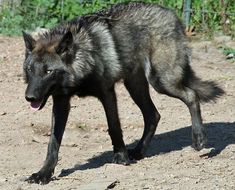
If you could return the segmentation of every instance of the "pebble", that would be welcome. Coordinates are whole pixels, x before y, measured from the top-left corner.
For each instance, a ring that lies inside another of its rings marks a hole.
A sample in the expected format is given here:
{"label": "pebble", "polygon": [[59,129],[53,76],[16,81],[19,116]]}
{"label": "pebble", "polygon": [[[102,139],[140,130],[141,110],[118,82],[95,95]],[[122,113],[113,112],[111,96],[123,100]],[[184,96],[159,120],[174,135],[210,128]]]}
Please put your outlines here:
{"label": "pebble", "polygon": [[3,116],[7,114],[7,113],[3,111],[3,112],[0,113],[1,116]]}

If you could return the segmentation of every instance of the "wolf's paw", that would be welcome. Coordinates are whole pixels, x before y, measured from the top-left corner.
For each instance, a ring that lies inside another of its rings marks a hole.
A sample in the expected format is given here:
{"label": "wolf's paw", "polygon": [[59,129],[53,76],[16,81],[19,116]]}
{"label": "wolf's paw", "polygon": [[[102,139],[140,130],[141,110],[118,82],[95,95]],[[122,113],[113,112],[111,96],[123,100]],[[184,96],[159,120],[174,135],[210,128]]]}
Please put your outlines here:
{"label": "wolf's paw", "polygon": [[139,149],[130,149],[128,150],[129,158],[132,160],[140,160],[144,158],[146,156],[142,153],[141,152]]}
{"label": "wolf's paw", "polygon": [[39,173],[34,173],[28,178],[25,180],[29,183],[33,183],[42,184],[40,185],[48,184],[51,180],[52,173],[45,173],[37,172]]}
{"label": "wolf's paw", "polygon": [[130,163],[130,162],[127,152],[126,151],[124,152],[120,152],[114,153],[113,162],[113,163],[118,164],[129,165]]}
{"label": "wolf's paw", "polygon": [[193,133],[192,136],[192,146],[195,150],[199,151],[204,148],[207,142],[207,139],[204,131],[199,132],[201,133]]}

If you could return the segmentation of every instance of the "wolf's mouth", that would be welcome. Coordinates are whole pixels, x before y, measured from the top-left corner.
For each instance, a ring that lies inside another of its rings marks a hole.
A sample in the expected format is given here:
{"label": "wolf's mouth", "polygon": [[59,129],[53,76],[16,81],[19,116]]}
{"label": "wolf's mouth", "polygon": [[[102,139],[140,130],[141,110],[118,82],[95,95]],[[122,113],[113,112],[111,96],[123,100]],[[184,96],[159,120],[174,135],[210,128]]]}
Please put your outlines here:
{"label": "wolf's mouth", "polygon": [[30,106],[31,110],[36,111],[41,110],[45,105],[49,97],[52,93],[54,90],[54,88],[51,88],[47,94],[43,96],[39,99],[32,99],[34,100],[30,99],[32,100],[28,99],[29,100],[25,99],[30,103]]}
{"label": "wolf's mouth", "polygon": [[37,111],[41,108],[42,102],[43,101],[39,102],[32,102],[30,103],[30,107],[33,111]]}
{"label": "wolf's mouth", "polygon": [[30,106],[31,110],[36,111],[41,110],[45,105],[49,96],[49,95],[45,97],[41,100],[36,101],[32,101],[30,102]]}

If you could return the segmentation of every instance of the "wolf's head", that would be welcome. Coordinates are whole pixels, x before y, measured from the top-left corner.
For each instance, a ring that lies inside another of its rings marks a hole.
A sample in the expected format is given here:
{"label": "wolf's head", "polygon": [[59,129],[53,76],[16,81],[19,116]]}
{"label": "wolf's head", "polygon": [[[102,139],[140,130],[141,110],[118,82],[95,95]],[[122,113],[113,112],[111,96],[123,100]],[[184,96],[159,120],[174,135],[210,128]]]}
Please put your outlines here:
{"label": "wolf's head", "polygon": [[25,81],[28,85],[25,94],[26,101],[30,102],[32,110],[37,110],[42,109],[46,102],[49,96],[55,94],[63,94],[63,86],[69,86],[68,84],[71,77],[68,72],[69,68],[68,65],[72,62],[74,55],[73,36],[71,32],[66,32],[63,36],[59,36],[53,39],[47,39],[47,37],[43,37],[36,41],[30,34],[23,32],[23,36],[25,44],[26,50],[24,65],[24,71]]}

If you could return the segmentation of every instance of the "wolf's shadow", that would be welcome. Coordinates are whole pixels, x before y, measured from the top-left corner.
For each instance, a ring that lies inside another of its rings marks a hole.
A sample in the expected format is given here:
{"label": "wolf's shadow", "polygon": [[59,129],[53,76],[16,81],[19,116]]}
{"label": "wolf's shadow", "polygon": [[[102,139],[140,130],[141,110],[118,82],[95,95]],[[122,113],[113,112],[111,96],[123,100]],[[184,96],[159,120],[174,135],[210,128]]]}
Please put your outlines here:
{"label": "wolf's shadow", "polygon": [[[172,131],[165,133],[155,135],[152,140],[146,156],[151,157],[160,154],[169,153],[169,152],[183,149],[184,147],[191,146],[192,143],[191,138],[191,125],[183,128]],[[212,148],[210,152],[201,156],[213,157],[217,155],[229,145],[231,144],[235,144],[235,123],[226,123],[221,122],[217,123],[208,123],[203,125],[206,127],[208,137],[207,148]],[[102,166],[107,163],[111,163],[113,151],[106,151],[97,156],[92,157],[94,158],[89,159],[87,163],[80,165],[76,165],[72,168],[66,169],[61,171],[59,177],[67,176],[74,172],[78,170],[83,170],[101,167]],[[139,142],[136,141],[126,146],[129,148],[133,148]]]}

